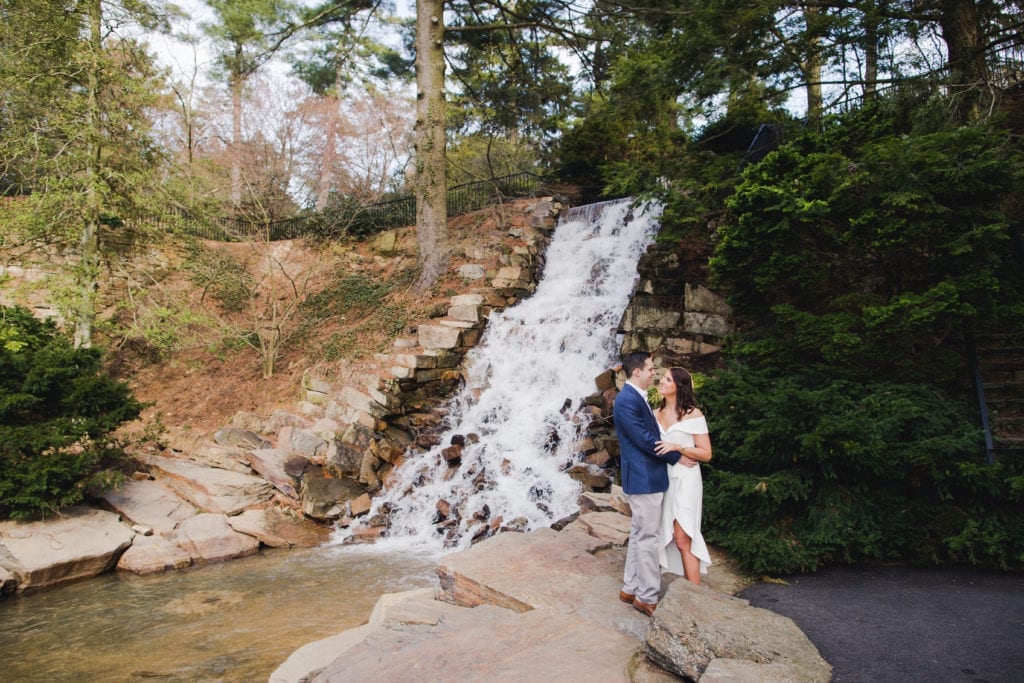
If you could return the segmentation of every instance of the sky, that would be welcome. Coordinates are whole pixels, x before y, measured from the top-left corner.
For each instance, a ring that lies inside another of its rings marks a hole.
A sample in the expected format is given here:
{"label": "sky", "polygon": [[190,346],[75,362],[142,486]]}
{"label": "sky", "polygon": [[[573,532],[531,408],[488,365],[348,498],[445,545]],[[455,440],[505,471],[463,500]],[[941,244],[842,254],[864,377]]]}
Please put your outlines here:
{"label": "sky", "polygon": [[[213,60],[213,54],[209,44],[209,40],[202,36],[199,23],[206,21],[212,21],[214,17],[208,6],[201,0],[175,0],[175,4],[192,16],[192,20],[187,22],[178,22],[174,29],[176,35],[193,34],[199,38],[198,44],[192,45],[173,37],[160,34],[148,35],[147,40],[160,65],[171,69],[173,77],[190,76],[198,64],[198,71],[202,77],[200,81],[205,82]],[[398,16],[411,16],[415,14],[415,0],[393,0]],[[288,69],[281,60],[276,60],[268,66],[276,74],[287,79]],[[313,5],[315,0],[300,0],[305,4]]]}

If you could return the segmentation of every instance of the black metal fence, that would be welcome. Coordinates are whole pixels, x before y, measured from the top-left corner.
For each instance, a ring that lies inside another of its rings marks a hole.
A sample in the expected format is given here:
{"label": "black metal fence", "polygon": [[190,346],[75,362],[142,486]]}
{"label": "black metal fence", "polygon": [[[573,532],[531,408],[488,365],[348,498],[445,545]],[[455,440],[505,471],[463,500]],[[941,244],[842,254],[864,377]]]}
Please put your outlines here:
{"label": "black metal fence", "polygon": [[[411,194],[369,204],[347,201],[321,212],[309,212],[285,219],[266,221],[250,218],[217,218],[193,217],[183,212],[172,212],[159,216],[139,216],[122,219],[122,223],[143,222],[146,227],[178,232],[217,241],[278,240],[310,236],[325,239],[347,237],[363,238],[388,229],[414,225],[416,220],[416,197]],[[450,217],[481,209],[508,199],[535,196],[544,184],[542,178],[536,174],[526,172],[451,186],[447,191],[447,212]]]}

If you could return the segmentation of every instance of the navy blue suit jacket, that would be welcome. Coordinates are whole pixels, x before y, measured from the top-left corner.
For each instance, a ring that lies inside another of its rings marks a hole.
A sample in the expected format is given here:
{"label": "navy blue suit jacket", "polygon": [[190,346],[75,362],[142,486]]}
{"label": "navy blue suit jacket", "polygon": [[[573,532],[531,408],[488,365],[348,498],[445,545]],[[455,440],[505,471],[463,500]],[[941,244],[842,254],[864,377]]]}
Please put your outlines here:
{"label": "navy blue suit jacket", "polygon": [[646,400],[635,387],[624,386],[615,399],[613,411],[614,424],[620,447],[621,477],[623,492],[627,494],[643,494],[663,492],[668,489],[668,477],[666,464],[676,464],[681,457],[680,453],[673,451],[661,456],[655,453],[655,443],[660,440],[659,426]]}

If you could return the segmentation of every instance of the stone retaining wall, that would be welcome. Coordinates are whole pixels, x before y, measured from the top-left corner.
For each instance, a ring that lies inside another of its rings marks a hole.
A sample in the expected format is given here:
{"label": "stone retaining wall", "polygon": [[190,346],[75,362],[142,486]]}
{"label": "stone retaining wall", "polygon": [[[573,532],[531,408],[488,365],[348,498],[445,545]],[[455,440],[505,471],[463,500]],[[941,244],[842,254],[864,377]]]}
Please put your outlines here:
{"label": "stone retaining wall", "polygon": [[[162,280],[184,260],[184,249],[157,240],[141,240],[134,229],[101,226],[99,233],[99,270],[97,294],[97,310],[110,309],[126,299],[130,288],[145,287]],[[80,256],[72,249],[49,245],[26,254],[0,250],[0,305],[8,306],[18,304],[28,307],[40,318],[59,318],[60,314],[55,300],[58,290],[67,285],[62,282],[80,261]]]}

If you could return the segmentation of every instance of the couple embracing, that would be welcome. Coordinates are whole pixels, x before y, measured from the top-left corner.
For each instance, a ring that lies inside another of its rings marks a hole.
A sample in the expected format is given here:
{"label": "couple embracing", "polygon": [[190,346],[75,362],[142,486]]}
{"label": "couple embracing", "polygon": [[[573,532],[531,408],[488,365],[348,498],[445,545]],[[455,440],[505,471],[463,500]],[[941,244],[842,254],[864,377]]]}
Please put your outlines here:
{"label": "couple embracing", "polygon": [[654,374],[653,361],[645,351],[623,355],[622,365],[628,381],[614,402],[614,420],[621,451],[621,483],[632,511],[632,521],[620,599],[648,615],[654,613],[660,592],[662,571],[679,574],[697,585],[711,560],[700,532],[702,489],[699,462],[709,462],[712,452],[706,422],[695,402],[690,374],[681,368],[668,368],[657,385],[663,400],[658,410],[653,412],[647,400],[647,391]]}

